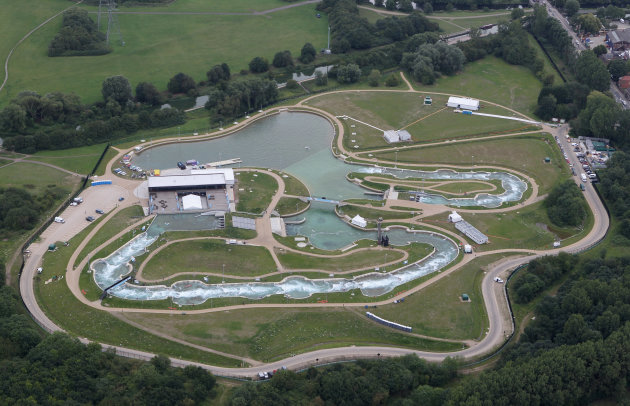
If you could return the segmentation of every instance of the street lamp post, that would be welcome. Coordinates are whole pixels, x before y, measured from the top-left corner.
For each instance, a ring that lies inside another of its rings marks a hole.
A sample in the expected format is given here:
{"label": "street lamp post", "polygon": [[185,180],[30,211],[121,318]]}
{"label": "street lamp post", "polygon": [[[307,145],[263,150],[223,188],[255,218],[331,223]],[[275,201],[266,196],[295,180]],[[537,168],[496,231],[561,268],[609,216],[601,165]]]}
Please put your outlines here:
{"label": "street lamp post", "polygon": [[225,283],[225,264],[222,264],[222,283]]}
{"label": "street lamp post", "polygon": [[397,168],[397,158],[398,150],[396,150],[395,153],[395,168]]}
{"label": "street lamp post", "polygon": [[471,160],[471,173],[472,171],[472,167],[474,167],[474,155],[472,155]]}

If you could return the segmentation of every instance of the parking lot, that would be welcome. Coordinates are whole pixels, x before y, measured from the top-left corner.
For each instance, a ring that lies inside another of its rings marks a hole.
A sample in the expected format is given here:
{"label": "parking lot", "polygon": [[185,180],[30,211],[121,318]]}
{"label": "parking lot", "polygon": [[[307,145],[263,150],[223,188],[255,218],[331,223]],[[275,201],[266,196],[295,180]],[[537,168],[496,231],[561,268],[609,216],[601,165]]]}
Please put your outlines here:
{"label": "parking lot", "polygon": [[95,212],[99,209],[107,213],[116,207],[119,203],[118,199],[123,196],[126,200],[133,199],[129,192],[120,186],[112,185],[101,185],[88,188],[79,195],[83,198],[83,203],[76,206],[68,206],[60,215],[65,221],[65,223],[52,223],[41,235],[42,240],[51,240],[64,242],[69,240],[89,224],[85,217],[91,216],[97,219],[100,215]]}

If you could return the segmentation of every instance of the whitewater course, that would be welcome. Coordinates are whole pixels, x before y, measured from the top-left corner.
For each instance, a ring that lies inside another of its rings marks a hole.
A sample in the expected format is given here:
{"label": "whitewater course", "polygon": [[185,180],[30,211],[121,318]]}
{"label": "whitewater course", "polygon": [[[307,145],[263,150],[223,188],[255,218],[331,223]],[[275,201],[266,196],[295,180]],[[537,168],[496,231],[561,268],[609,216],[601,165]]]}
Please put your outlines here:
{"label": "whitewater course", "polygon": [[[435,171],[404,170],[347,164],[333,156],[330,150],[335,131],[327,119],[312,114],[286,112],[260,120],[228,137],[191,143],[168,144],[151,148],[136,157],[134,164],[146,168],[172,168],[175,162],[195,158],[205,163],[239,157],[245,166],[277,169],[295,176],[309,188],[312,196],[322,196],[339,201],[352,198],[366,198],[365,190],[345,179],[349,172],[390,175],[396,178],[414,178],[430,180],[499,180],[505,192],[494,195],[480,193],[473,197],[449,199],[437,194],[423,194],[422,203],[458,206],[496,208],[507,202],[519,202],[527,188],[527,183],[511,173],[497,172],[439,170]],[[311,279],[300,276],[290,276],[278,282],[248,282],[209,284],[195,280],[178,281],[169,286],[161,285],[144,286],[127,282],[110,289],[109,294],[120,298],[134,300],[161,300],[171,298],[174,303],[181,305],[200,304],[211,298],[243,297],[250,299],[259,299],[272,295],[282,295],[297,299],[306,298],[314,294],[340,292],[358,289],[366,296],[380,296],[403,284],[440,270],[456,259],[459,253],[458,245],[449,238],[434,232],[395,229],[387,232],[391,244],[399,246],[415,242],[430,244],[434,249],[433,253],[421,261],[386,273],[372,272],[352,278]],[[200,216],[192,214],[158,215],[146,231],[138,235],[106,258],[93,261],[92,266],[95,283],[104,290],[130,273],[132,258],[143,254],[165,231],[210,229],[217,228],[212,216]],[[312,203],[310,208],[298,218],[306,220],[300,225],[287,225],[287,235],[306,236],[314,247],[330,250],[340,249],[359,239],[376,239],[376,232],[357,230],[336,217],[332,204]]]}

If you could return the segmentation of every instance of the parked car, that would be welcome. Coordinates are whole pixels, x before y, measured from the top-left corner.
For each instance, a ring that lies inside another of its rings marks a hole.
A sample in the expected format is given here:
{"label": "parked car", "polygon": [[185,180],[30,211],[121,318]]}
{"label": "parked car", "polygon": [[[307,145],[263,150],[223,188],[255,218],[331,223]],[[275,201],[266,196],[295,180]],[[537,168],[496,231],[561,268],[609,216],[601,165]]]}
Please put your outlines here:
{"label": "parked car", "polygon": [[87,216],[86,219],[88,222],[91,222],[95,220],[94,217],[90,216]]}
{"label": "parked car", "polygon": [[124,201],[124,197],[119,197],[118,201]]}
{"label": "parked car", "polygon": [[181,170],[185,170],[186,169],[186,165],[182,162],[181,161],[177,163],[177,165]]}
{"label": "parked car", "polygon": [[498,283],[502,283],[504,282],[501,278],[497,277],[496,278],[495,276],[494,281]]}
{"label": "parked car", "polygon": [[100,209],[96,209],[95,212],[98,214],[104,214],[104,211]]}

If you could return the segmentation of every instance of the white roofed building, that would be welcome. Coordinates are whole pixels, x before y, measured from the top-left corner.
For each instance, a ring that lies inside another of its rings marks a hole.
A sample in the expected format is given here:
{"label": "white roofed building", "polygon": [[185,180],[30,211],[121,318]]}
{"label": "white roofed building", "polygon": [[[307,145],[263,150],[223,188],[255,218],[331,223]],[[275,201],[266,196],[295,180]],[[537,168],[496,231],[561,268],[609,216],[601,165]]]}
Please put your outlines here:
{"label": "white roofed building", "polygon": [[479,110],[479,100],[470,98],[452,96],[448,98],[447,106],[450,107],[465,110]]}
{"label": "white roofed building", "polygon": [[351,221],[352,224],[360,227],[365,228],[367,225],[367,221],[359,215],[357,214]]}

